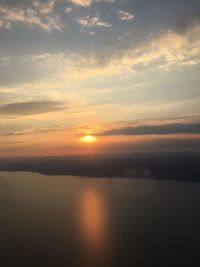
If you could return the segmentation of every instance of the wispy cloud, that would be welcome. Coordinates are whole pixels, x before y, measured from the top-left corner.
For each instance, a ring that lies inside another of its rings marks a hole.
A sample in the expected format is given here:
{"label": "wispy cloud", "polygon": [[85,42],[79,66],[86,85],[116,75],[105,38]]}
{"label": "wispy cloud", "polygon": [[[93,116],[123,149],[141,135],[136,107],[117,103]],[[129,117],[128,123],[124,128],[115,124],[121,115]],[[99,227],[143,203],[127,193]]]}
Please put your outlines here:
{"label": "wispy cloud", "polygon": [[70,0],[73,4],[78,5],[85,7],[86,7],[90,6],[93,1],[94,0]]}
{"label": "wispy cloud", "polygon": [[123,41],[119,49],[117,46],[113,47],[106,55],[99,55],[99,61],[101,65],[118,65],[121,70],[133,71],[139,66],[147,66],[155,62],[155,67],[159,69],[168,70],[179,67],[190,66],[196,65],[200,63],[200,22],[198,21],[189,27],[188,27],[186,31],[181,33],[175,30],[170,30],[161,32],[156,35],[147,38],[141,42],[136,45],[132,43],[126,44],[126,36],[124,36]]}
{"label": "wispy cloud", "polygon": [[72,11],[72,7],[66,7],[65,10],[66,13],[68,14]]}
{"label": "wispy cloud", "polygon": [[124,11],[119,11],[118,13],[120,21],[121,20],[122,20],[126,21],[133,20],[135,16],[128,12]]}
{"label": "wispy cloud", "polygon": [[130,66],[134,68],[134,66],[139,64],[143,65],[147,65],[154,62],[157,62],[157,66],[164,69],[170,69],[174,67],[180,66],[191,66],[196,65],[200,63],[200,22],[198,21],[186,29],[185,32],[179,32],[175,30],[171,30],[162,32],[156,36],[154,36],[148,40],[140,44],[136,47],[129,47],[126,51],[123,59],[125,64],[130,64]]}
{"label": "wispy cloud", "polygon": [[103,2],[112,3],[116,0],[71,0],[69,1],[76,5],[78,5],[84,7],[88,7],[94,2]]}
{"label": "wispy cloud", "polygon": [[33,0],[33,6],[34,6],[38,9],[41,14],[47,14],[52,13],[53,10],[56,2],[56,0],[49,0],[44,2],[37,0]]}
{"label": "wispy cloud", "polygon": [[95,16],[96,17],[92,17],[88,15],[88,16],[80,18],[77,19],[77,22],[81,25],[88,28],[95,27],[111,27],[112,25],[110,23],[102,21],[99,17]]}
{"label": "wispy cloud", "polygon": [[[162,32],[145,40],[137,45],[121,45],[120,48],[114,45],[105,47],[95,51],[89,51],[85,55],[66,51],[65,53],[46,53],[27,56],[20,59],[16,57],[13,61],[10,57],[2,57],[2,63],[0,60],[1,70],[1,85],[10,84],[15,82],[20,83],[24,78],[24,82],[30,82],[34,80],[40,80],[50,76],[56,79],[68,80],[73,79],[86,79],[94,77],[95,75],[104,76],[111,76],[127,73],[137,72],[138,68],[151,68],[161,71],[172,70],[178,68],[192,67],[200,63],[200,23],[197,21],[189,27],[181,32],[174,30]],[[103,22],[97,17],[92,17],[88,16],[77,20],[83,26],[83,30],[93,29],[92,27],[108,27],[112,26]],[[12,77],[9,76],[12,71]],[[93,30],[90,34],[94,34]]]}
{"label": "wispy cloud", "polygon": [[25,25],[29,27],[36,26],[48,31],[55,30],[60,30],[65,26],[61,21],[59,16],[53,14],[53,9],[56,2],[57,1],[49,0],[44,3],[43,2],[34,0],[31,5],[27,6],[18,5],[14,6],[10,6],[5,3],[7,2],[0,3],[0,28],[11,28],[13,24],[17,23],[20,24],[20,23]]}

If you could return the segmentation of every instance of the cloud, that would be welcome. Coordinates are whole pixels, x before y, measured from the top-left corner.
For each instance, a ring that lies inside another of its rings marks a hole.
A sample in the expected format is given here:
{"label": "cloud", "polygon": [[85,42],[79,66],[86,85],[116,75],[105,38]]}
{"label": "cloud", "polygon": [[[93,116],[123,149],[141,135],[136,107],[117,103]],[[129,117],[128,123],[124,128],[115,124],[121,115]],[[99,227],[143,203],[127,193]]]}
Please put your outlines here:
{"label": "cloud", "polygon": [[[161,32],[156,35],[150,36],[143,41],[137,44],[129,43],[127,44],[128,37],[124,36],[123,43],[120,43],[120,46],[116,45],[111,47],[105,47],[101,50],[100,48],[96,53],[96,62],[99,67],[114,69],[118,69],[117,73],[130,72],[137,71],[137,68],[152,66],[157,69],[166,71],[178,68],[189,67],[197,65],[200,63],[200,21],[195,20],[183,31],[180,32],[175,29]],[[89,18],[78,22],[87,27],[94,26],[95,23]]]}
{"label": "cloud", "polygon": [[65,25],[61,23],[60,17],[57,15],[53,14],[54,4],[55,6],[56,1],[54,0],[50,0],[43,2],[35,0],[33,0],[31,4],[29,6],[21,5],[9,5],[4,2],[0,3],[0,28],[4,28],[8,29],[12,27],[12,25],[17,23],[25,25],[29,27],[36,26],[48,31],[55,30],[61,30]]}
{"label": "cloud", "polygon": [[133,135],[159,135],[178,134],[200,134],[200,123],[195,123],[187,124],[181,123],[183,124],[171,123],[173,124],[153,125],[144,125],[129,127],[117,128],[105,131],[99,134],[100,135],[104,136],[119,135],[128,135],[126,136]]}
{"label": "cloud", "polygon": [[85,7],[87,7],[91,5],[93,1],[94,0],[70,0],[73,4],[78,5]]}
{"label": "cloud", "polygon": [[129,21],[129,20],[133,20],[134,19],[134,15],[133,15],[128,12],[124,11],[120,11],[118,12],[119,18],[120,20]]}
{"label": "cloud", "polygon": [[[48,84],[49,88],[58,88],[56,84],[66,83],[66,80],[74,80],[87,79],[92,77],[96,75],[105,76],[114,75],[119,72],[119,68],[114,66],[113,67],[109,66],[102,69],[102,67],[97,63],[97,59],[93,53],[88,53],[84,55],[73,53],[68,52],[64,53],[49,53],[35,54],[24,57],[17,57],[13,58],[7,62],[0,62],[0,92],[3,88],[5,91],[5,86],[12,86],[13,91],[13,86],[17,87],[17,91],[20,91],[19,85],[26,88],[28,82],[31,86],[30,90],[41,84]],[[92,31],[87,34],[96,34]]]}
{"label": "cloud", "polygon": [[[145,40],[137,45],[127,44],[125,35],[119,46],[117,44],[111,45],[98,46],[98,49],[89,50],[86,54],[76,53],[69,51],[54,54],[50,52],[35,54],[23,57],[7,58],[7,54],[1,56],[0,65],[1,70],[0,75],[1,85],[20,84],[28,82],[39,81],[47,79],[50,77],[58,81],[71,80],[88,79],[97,76],[115,76],[120,74],[139,73],[143,70],[156,70],[161,72],[178,68],[192,67],[200,63],[200,23],[196,22],[180,32],[175,30],[162,32]],[[82,31],[87,31],[87,34],[94,34],[94,26],[109,26],[103,22],[97,17],[86,16],[78,21],[84,27],[81,27]]]}
{"label": "cloud", "polygon": [[65,129],[59,128],[57,129],[45,128],[43,129],[26,129],[19,131],[13,131],[0,133],[1,136],[13,136],[30,135],[45,134],[50,133],[63,132],[65,131],[66,133],[66,127]]}
{"label": "cloud", "polygon": [[52,12],[54,8],[56,1],[57,0],[50,0],[43,2],[42,2],[38,0],[33,0],[33,4],[40,12],[40,13],[44,14],[48,14]]}
{"label": "cloud", "polygon": [[171,30],[162,32],[156,36],[154,36],[148,40],[140,44],[136,47],[129,47],[125,52],[123,58],[124,64],[129,65],[134,68],[134,66],[140,64],[145,66],[156,61],[159,68],[167,69],[168,70],[174,67],[180,66],[191,66],[196,65],[200,63],[200,22],[196,22],[188,26],[186,31],[178,32],[175,30]]}
{"label": "cloud", "polygon": [[52,76],[56,71],[56,67],[61,56],[60,54],[55,55],[53,54],[43,53],[45,54],[39,54],[27,56],[19,57],[11,57],[9,60],[5,61],[6,60],[2,61],[0,59],[0,86],[4,86],[15,85],[30,82],[39,81],[48,77],[52,77]]}
{"label": "cloud", "polygon": [[88,7],[94,2],[103,2],[103,1],[108,3],[112,3],[116,0],[71,0],[69,1],[76,5],[78,5],[84,7]]}
{"label": "cloud", "polygon": [[66,108],[66,107],[63,102],[53,101],[29,101],[31,102],[12,103],[7,104],[0,106],[0,115],[18,115],[22,116],[29,115],[44,113],[62,110]]}
{"label": "cloud", "polygon": [[100,18],[96,16],[97,17],[92,17],[88,15],[88,16],[80,18],[77,19],[77,22],[83,26],[88,28],[95,27],[111,27],[112,25],[107,22],[102,22],[104,21],[100,20]]}
{"label": "cloud", "polygon": [[[195,66],[200,63],[200,20],[195,19],[185,24],[188,26],[181,26],[181,30],[175,26],[174,29],[162,31],[157,34],[148,37],[143,41],[139,42],[138,44],[130,43],[126,34],[123,37],[123,42],[121,42],[119,47],[117,43],[111,47],[103,47],[103,49],[98,49],[95,55],[96,57],[96,65],[92,68],[104,67],[102,68],[118,69],[117,73],[130,72],[137,71],[137,67],[143,67],[152,66],[157,69],[166,71],[176,68]],[[99,18],[87,16],[78,20],[79,23],[86,27],[103,26],[112,27],[108,24],[99,22]]]}
{"label": "cloud", "polygon": [[117,66],[122,72],[125,71],[133,72],[139,67],[146,67],[154,64],[153,67],[162,70],[166,71],[178,68],[196,65],[200,63],[200,22],[196,20],[188,26],[183,30],[181,32],[176,30],[176,28],[170,30],[166,30],[159,33],[155,35],[149,36],[143,41],[136,44],[129,42],[128,38],[125,33],[121,38],[120,42],[120,46],[116,45],[106,53],[105,48],[102,53],[97,52],[97,57],[101,66],[109,66],[113,65]]}
{"label": "cloud", "polygon": [[66,13],[68,14],[72,11],[72,7],[66,7],[65,10]]}
{"label": "cloud", "polygon": [[93,0],[96,2],[100,2],[113,3],[116,1],[114,0]]}

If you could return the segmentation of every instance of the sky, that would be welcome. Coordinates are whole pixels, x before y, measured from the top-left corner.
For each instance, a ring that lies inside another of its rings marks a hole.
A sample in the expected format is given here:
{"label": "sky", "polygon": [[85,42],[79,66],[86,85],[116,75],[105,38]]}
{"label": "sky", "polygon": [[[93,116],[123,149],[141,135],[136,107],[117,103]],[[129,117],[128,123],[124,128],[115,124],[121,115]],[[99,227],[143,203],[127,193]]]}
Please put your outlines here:
{"label": "sky", "polygon": [[[200,107],[199,103],[200,61],[200,1],[196,0],[74,0],[0,0],[0,156],[31,156],[121,152],[180,151],[200,151]],[[87,135],[95,136],[95,143],[82,142],[81,138]]]}

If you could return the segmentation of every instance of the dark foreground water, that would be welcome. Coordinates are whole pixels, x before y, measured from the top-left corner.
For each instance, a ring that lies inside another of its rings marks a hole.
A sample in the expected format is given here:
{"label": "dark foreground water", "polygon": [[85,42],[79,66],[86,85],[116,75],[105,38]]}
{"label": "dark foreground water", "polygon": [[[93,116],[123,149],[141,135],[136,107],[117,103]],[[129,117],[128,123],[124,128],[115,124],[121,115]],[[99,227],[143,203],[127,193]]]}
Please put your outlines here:
{"label": "dark foreground water", "polygon": [[165,267],[174,266],[180,267],[185,266],[192,267],[200,267],[200,184],[191,183],[148,180],[105,179],[85,178],[66,176],[44,176],[39,174],[24,172],[0,172],[0,266],[27,267],[76,267],[90,267],[161,266]]}

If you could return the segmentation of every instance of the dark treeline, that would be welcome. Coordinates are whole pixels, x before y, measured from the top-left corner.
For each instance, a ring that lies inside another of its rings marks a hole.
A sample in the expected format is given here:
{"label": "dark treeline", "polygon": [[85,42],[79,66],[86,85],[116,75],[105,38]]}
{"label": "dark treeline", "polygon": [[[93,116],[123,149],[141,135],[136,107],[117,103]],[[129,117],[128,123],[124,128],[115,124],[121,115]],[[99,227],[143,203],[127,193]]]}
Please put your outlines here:
{"label": "dark treeline", "polygon": [[94,155],[47,157],[13,158],[0,158],[0,171],[27,171],[36,172],[49,175],[69,175],[95,177],[113,177],[136,178],[145,178],[189,181],[198,182],[200,181],[199,171],[200,153],[148,153],[144,154],[114,154]]}

